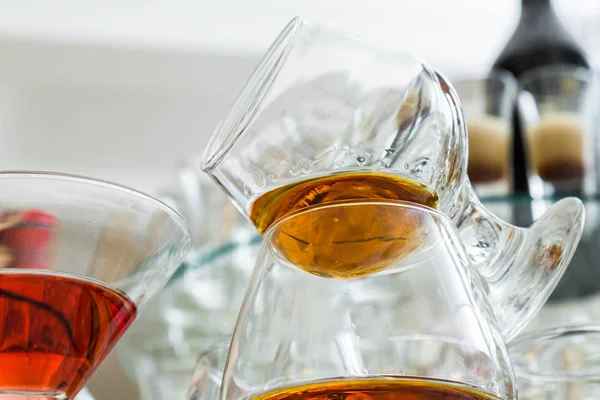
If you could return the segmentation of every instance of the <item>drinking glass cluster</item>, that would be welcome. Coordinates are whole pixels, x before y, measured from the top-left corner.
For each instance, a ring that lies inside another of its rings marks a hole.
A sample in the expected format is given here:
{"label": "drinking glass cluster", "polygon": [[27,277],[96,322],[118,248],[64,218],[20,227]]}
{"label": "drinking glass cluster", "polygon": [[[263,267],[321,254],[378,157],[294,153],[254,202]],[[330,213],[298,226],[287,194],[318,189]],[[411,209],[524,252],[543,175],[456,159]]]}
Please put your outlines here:
{"label": "drinking glass cluster", "polygon": [[[467,178],[468,139],[459,99],[449,82],[430,66],[409,56],[386,50],[361,38],[298,18],[291,21],[272,45],[214,133],[201,164],[264,238],[230,342],[219,388],[219,400],[308,400],[326,397],[385,399],[402,393],[415,399],[517,399],[515,380],[505,343],[517,335],[544,303],[567,267],[583,227],[583,204],[573,197],[559,201],[528,229],[515,227],[497,218],[482,206]],[[203,395],[197,384],[191,389],[194,396]],[[193,381],[204,382],[208,375],[201,373]]]}

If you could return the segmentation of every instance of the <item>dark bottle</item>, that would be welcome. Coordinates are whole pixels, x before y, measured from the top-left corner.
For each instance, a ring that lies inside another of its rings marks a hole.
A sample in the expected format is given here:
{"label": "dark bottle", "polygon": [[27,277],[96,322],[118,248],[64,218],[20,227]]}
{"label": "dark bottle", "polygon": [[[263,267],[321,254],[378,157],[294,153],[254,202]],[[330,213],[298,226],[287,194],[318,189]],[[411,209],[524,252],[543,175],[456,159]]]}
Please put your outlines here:
{"label": "dark bottle", "polygon": [[[516,29],[494,64],[493,68],[509,71],[519,79],[524,73],[537,67],[552,65],[571,65],[589,68],[589,64],[583,50],[562,24],[552,7],[551,0],[521,0],[521,15]],[[593,238],[583,238],[567,271],[550,297],[550,302],[583,297],[600,291],[600,269],[594,260],[598,259],[595,241],[588,243]],[[523,135],[516,105],[513,116],[513,192],[518,193],[528,193],[527,171]],[[516,224],[523,226],[531,224],[531,204],[526,201],[516,201],[513,211]]]}
{"label": "dark bottle", "polygon": [[[590,68],[587,59],[582,49],[562,24],[552,7],[551,0],[521,0],[521,13],[519,22],[513,34],[493,65],[493,69],[502,69],[510,72],[518,78],[524,73],[539,66],[566,64]],[[525,194],[528,190],[526,166],[523,137],[521,130],[518,113],[515,106],[513,121],[514,138],[513,143],[513,191]]]}

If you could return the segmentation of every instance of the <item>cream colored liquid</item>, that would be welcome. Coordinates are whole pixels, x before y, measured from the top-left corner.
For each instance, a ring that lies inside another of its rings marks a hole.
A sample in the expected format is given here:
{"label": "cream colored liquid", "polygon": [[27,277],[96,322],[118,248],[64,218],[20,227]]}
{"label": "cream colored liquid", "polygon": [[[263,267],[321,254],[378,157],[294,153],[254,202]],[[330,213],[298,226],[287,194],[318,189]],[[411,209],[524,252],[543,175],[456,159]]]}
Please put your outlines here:
{"label": "cream colored liquid", "polygon": [[531,126],[527,129],[527,139],[528,149],[527,156],[530,167],[543,181],[553,182],[583,178],[585,171],[584,142],[584,125],[580,115],[569,113],[554,113],[543,115],[537,125]]}
{"label": "cream colored liquid", "polygon": [[469,141],[469,157],[468,174],[470,179],[473,184],[489,183],[507,179],[509,175],[511,162],[510,160],[511,128],[509,123],[501,118],[490,116],[483,116],[467,120],[467,125]]}

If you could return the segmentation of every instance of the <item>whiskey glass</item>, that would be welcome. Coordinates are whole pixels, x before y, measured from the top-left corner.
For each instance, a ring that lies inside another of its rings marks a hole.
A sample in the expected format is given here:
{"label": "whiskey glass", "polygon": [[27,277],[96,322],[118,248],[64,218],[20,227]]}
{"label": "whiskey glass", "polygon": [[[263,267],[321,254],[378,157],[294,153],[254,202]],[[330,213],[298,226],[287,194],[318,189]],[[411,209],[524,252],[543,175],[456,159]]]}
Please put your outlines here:
{"label": "whiskey glass", "polygon": [[[449,82],[431,66],[408,55],[383,48],[362,38],[296,17],[289,23],[271,46],[234,102],[228,114],[217,127],[204,153],[202,168],[222,187],[236,206],[262,234],[277,220],[294,211],[320,204],[346,200],[381,199],[412,201],[434,207],[454,221],[470,260],[487,282],[486,290],[507,340],[515,336],[544,304],[567,267],[583,228],[583,204],[576,198],[561,199],[528,229],[510,225],[485,209],[475,194],[467,177],[468,141],[466,126],[458,96]],[[535,295],[524,289],[523,281],[536,288]]]}
{"label": "whiskey glass", "polygon": [[583,324],[551,328],[531,332],[518,337],[509,346],[509,353],[513,364],[521,400],[592,400],[600,397],[600,325],[594,324],[587,325]]}
{"label": "whiskey glass", "polygon": [[0,399],[73,399],[131,324],[149,299],[162,288],[183,260],[191,244],[191,235],[183,219],[174,211],[162,203],[144,194],[110,183],[70,175],[39,172],[2,171],[0,175],[0,211],[4,223],[11,225],[0,231],[0,251],[4,256],[0,276]]}
{"label": "whiskey glass", "polygon": [[[496,399],[511,400],[517,398],[512,370],[503,339],[483,288],[485,283],[472,266],[452,222],[436,210],[409,202],[393,201],[348,201],[305,208],[280,219],[266,233],[235,328],[223,374],[220,400],[235,400],[252,398],[269,399],[274,392],[288,394],[293,398],[312,398],[295,393],[296,389],[310,391],[330,388],[330,396],[358,387],[369,391],[371,386],[427,397],[442,393],[461,399]],[[366,216],[371,224],[357,224]]]}

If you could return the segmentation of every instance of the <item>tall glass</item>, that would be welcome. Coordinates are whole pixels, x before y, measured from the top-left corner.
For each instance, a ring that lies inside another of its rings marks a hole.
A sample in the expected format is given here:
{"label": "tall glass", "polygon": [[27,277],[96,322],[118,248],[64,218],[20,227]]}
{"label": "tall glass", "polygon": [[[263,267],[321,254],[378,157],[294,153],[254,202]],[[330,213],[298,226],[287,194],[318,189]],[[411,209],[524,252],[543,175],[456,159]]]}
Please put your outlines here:
{"label": "tall glass", "polygon": [[0,172],[0,213],[10,225],[0,232],[0,249],[5,256],[0,275],[0,397],[14,399],[71,399],[77,394],[134,320],[140,309],[167,281],[181,263],[190,247],[191,237],[184,220],[174,211],[159,201],[138,192],[109,183],[68,175],[37,172]]}
{"label": "tall glass", "polygon": [[[484,292],[484,282],[470,263],[453,225],[447,217],[433,209],[407,202],[345,202],[311,207],[282,218],[267,231],[232,338],[224,374],[221,400],[237,400],[251,398],[268,399],[288,395],[303,399],[366,392],[377,400],[397,391],[425,398],[442,395],[464,399],[517,399],[513,376],[502,336]],[[369,225],[355,222],[369,219]]]}

